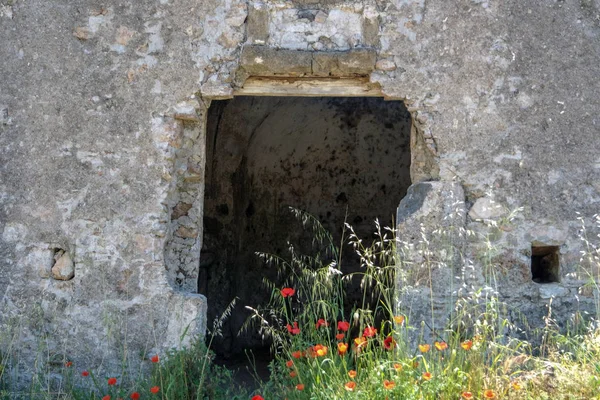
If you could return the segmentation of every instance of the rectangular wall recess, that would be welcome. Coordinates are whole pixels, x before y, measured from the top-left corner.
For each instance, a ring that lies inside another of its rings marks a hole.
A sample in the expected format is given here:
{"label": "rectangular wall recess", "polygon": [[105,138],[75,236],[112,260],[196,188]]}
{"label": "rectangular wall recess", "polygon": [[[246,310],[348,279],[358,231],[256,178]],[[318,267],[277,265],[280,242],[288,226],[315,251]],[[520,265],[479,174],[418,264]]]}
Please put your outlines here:
{"label": "rectangular wall recess", "polygon": [[559,268],[560,264],[559,253],[559,246],[532,246],[531,265],[532,281],[539,283],[546,283],[559,282]]}

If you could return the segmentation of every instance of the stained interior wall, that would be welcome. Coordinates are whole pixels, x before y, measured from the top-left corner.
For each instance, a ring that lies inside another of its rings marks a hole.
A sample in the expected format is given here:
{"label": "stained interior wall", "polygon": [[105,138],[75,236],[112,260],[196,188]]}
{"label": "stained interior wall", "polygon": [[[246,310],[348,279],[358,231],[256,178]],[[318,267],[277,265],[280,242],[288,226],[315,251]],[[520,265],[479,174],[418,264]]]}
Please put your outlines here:
{"label": "stained interior wall", "polygon": [[[207,150],[203,248],[201,255],[198,290],[209,298],[208,326],[221,313],[232,298],[239,297],[236,309],[223,328],[224,336],[215,347],[216,351],[226,355],[260,344],[260,337],[238,336],[238,331],[248,314],[243,306],[264,303],[269,297],[261,283],[264,276],[274,277],[274,273],[255,256],[255,251],[281,253],[287,242],[309,241],[310,237],[303,237],[300,226],[288,210],[288,206],[303,209],[318,217],[339,241],[345,219],[354,226],[360,236],[368,239],[374,229],[373,220],[377,219],[390,226],[398,204],[410,184],[410,139],[411,117],[402,102],[371,98],[237,97],[231,100],[214,101],[209,109],[207,131]],[[342,269],[353,267],[343,264]]]}

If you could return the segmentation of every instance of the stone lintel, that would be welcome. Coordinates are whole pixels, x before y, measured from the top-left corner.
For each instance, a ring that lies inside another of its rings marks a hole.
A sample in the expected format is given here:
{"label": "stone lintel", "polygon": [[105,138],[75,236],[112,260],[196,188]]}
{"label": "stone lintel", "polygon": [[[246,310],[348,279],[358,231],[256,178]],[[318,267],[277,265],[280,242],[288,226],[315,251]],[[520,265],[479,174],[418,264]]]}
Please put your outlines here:
{"label": "stone lintel", "polygon": [[374,70],[376,61],[376,52],[372,49],[362,48],[343,51],[319,52],[275,49],[264,46],[249,45],[244,47],[241,57],[240,66],[244,71],[246,76],[271,76],[275,75],[288,76],[321,76],[344,77],[367,76]]}

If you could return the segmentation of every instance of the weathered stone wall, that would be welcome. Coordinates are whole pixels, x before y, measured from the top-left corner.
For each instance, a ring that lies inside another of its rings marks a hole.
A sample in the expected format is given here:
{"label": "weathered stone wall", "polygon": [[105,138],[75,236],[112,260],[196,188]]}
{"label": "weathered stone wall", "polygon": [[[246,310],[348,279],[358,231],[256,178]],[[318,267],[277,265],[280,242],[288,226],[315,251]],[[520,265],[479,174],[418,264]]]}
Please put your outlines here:
{"label": "weathered stone wall", "polygon": [[[198,332],[204,329],[205,298],[193,292],[202,233],[204,122],[210,99],[231,97],[253,66],[240,62],[242,45],[288,48],[289,63],[305,58],[315,60],[327,52],[371,47],[375,54],[370,80],[381,85],[383,95],[404,101],[413,116],[412,183],[429,180],[460,184],[465,196],[465,211],[492,198],[502,211],[491,215],[480,207],[479,217],[500,220],[511,210],[521,209],[512,223],[499,231],[477,220],[476,212],[465,217],[465,227],[487,237],[491,232],[505,269],[498,272],[498,291],[538,322],[551,295],[556,295],[555,308],[566,315],[586,301],[586,293],[576,297],[581,282],[575,273],[580,247],[576,211],[586,218],[597,212],[600,195],[599,87],[600,57],[600,2],[596,0],[519,1],[405,1],[203,1],[171,0],[123,2],[59,1],[48,3],[1,0],[0,5],[0,201],[2,321],[5,327],[23,317],[19,348],[33,355],[41,342],[55,355],[98,364],[103,356],[116,361],[120,336],[126,338],[130,352],[174,345],[182,328],[199,316]],[[561,284],[539,285],[530,280],[529,261],[532,242],[561,246]],[[65,250],[74,262],[74,279],[62,282],[48,277],[56,249]],[[341,55],[327,55],[335,75],[354,74]],[[481,274],[478,243],[467,243],[474,273]],[[315,65],[311,65],[295,75],[312,75]]]}

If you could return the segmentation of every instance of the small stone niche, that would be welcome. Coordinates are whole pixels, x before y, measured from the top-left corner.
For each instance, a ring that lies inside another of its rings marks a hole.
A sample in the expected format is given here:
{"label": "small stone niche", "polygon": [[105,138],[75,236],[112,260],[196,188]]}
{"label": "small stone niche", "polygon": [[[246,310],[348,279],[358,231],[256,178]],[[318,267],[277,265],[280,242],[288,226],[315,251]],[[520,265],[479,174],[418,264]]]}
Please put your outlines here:
{"label": "small stone niche", "polygon": [[68,251],[58,248],[53,249],[54,253],[53,258],[53,263],[51,269],[51,277],[56,280],[60,280],[65,281],[73,279],[74,275],[74,263]]}
{"label": "small stone niche", "polygon": [[532,246],[531,261],[531,266],[532,280],[537,283],[548,283],[559,282],[559,269],[560,265],[559,250],[559,246]]}

